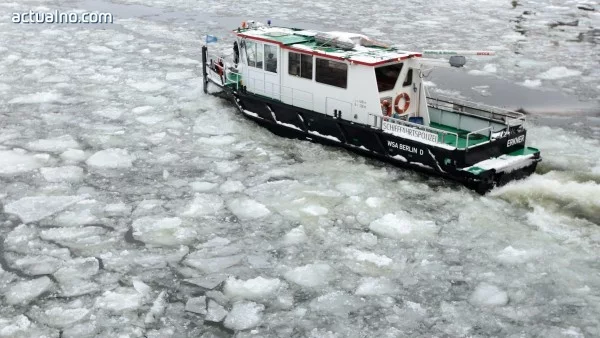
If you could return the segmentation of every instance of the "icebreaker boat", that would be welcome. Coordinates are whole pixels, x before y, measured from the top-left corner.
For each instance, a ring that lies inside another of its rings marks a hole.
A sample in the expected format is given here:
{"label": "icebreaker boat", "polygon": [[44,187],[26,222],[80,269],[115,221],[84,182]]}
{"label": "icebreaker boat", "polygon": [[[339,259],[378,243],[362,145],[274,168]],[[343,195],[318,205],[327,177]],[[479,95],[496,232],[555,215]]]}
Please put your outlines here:
{"label": "icebreaker boat", "polygon": [[[205,93],[210,83],[220,88],[219,95],[224,95],[232,101],[242,114],[281,136],[309,140],[342,147],[389,162],[397,166],[446,177],[460,182],[482,194],[509,181],[527,176],[534,172],[541,157],[538,149],[526,146],[525,116],[521,113],[450,97],[429,96],[422,77],[433,67],[462,67],[465,62],[464,54],[487,55],[493,52],[424,51],[420,52],[403,51],[385,45],[360,34],[340,32],[320,32],[295,28],[277,27],[249,21],[234,30],[235,40],[231,57],[227,58],[210,53],[205,45],[202,49],[202,61]],[[449,56],[449,60],[423,56],[428,55]]]}

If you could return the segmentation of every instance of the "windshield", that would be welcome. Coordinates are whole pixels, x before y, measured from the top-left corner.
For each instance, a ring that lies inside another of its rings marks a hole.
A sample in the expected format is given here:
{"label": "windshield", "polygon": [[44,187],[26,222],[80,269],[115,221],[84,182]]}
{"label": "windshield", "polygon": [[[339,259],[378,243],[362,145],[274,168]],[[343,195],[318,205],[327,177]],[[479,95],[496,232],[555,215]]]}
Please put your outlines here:
{"label": "windshield", "polygon": [[375,71],[378,89],[379,92],[386,91],[393,89],[395,85],[403,65],[402,62],[398,64],[388,65],[386,66],[375,68]]}

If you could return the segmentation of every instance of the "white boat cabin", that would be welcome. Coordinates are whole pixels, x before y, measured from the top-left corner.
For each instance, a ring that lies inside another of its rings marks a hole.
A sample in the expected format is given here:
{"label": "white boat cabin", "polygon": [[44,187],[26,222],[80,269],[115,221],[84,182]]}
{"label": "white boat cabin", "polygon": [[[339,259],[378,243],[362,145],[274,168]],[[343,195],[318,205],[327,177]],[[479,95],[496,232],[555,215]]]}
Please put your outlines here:
{"label": "white boat cabin", "polygon": [[323,33],[314,31],[277,27],[272,27],[252,23],[235,31],[237,42],[238,71],[241,75],[242,83],[249,92],[284,102],[284,103],[354,122],[368,124],[372,123],[372,115],[384,115],[408,120],[411,117],[422,117],[415,120],[420,123],[429,124],[426,99],[421,82],[419,64],[414,60],[421,57],[421,53],[399,51],[372,40],[364,35],[338,32]]}

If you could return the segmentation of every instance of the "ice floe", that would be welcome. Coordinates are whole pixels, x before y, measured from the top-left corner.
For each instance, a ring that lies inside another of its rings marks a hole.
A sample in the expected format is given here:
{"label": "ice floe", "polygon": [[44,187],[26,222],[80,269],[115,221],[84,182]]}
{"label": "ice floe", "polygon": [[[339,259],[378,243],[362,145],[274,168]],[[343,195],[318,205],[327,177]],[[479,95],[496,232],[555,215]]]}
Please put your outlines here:
{"label": "ice floe", "polygon": [[301,286],[306,287],[314,287],[326,284],[332,280],[334,273],[332,268],[327,264],[317,263],[298,267],[290,270],[284,274],[285,279]]}
{"label": "ice floe", "polygon": [[84,172],[82,168],[75,166],[64,166],[62,167],[55,167],[41,168],[40,172],[46,181],[51,182],[77,182],[82,180]]}
{"label": "ice floe", "polygon": [[4,294],[6,302],[9,304],[22,304],[27,303],[35,299],[45,292],[51,290],[54,285],[51,279],[46,276],[43,276],[39,278],[31,280],[19,282],[7,288]]}
{"label": "ice floe", "polygon": [[264,205],[254,200],[247,198],[237,198],[227,202],[227,206],[231,212],[241,219],[244,220],[255,219],[265,217],[271,213],[268,208]]}
{"label": "ice floe", "polygon": [[236,299],[259,300],[273,296],[279,289],[283,287],[283,283],[278,278],[270,279],[259,276],[253,279],[241,280],[231,277],[226,282],[223,291],[225,295],[231,298]]}
{"label": "ice floe", "polygon": [[417,220],[404,214],[387,214],[382,217],[372,222],[369,227],[376,234],[383,236],[397,239],[410,238],[434,232],[435,230],[435,223],[428,221]]}
{"label": "ice floe", "polygon": [[24,223],[28,223],[38,221],[61,211],[74,204],[87,198],[87,195],[80,195],[78,196],[37,196],[25,197],[10,203],[5,206],[5,211],[11,213],[18,215]]}
{"label": "ice floe", "polygon": [[95,307],[113,312],[114,313],[121,313],[127,311],[133,311],[138,309],[142,306],[143,296],[134,289],[130,288],[120,288],[113,291],[105,291],[101,296],[96,299]]}
{"label": "ice floe", "polygon": [[135,157],[129,154],[127,150],[118,148],[112,148],[99,151],[95,153],[87,159],[86,163],[90,166],[100,168],[108,168],[112,169],[119,168],[127,168],[131,167]]}
{"label": "ice floe", "polygon": [[70,135],[63,135],[58,137],[46,139],[41,139],[27,143],[27,148],[34,151],[57,152],[63,152],[69,149],[79,148],[78,142]]}
{"label": "ice floe", "polygon": [[244,330],[252,328],[259,325],[262,319],[262,313],[265,309],[264,305],[253,302],[237,302],[233,304],[231,311],[227,315],[224,321],[224,326],[234,330]]}
{"label": "ice floe", "polygon": [[194,229],[184,225],[181,219],[177,217],[168,217],[146,216],[133,221],[132,225],[133,231],[133,237],[147,244],[172,246],[176,246],[188,243],[196,239],[197,233]]}
{"label": "ice floe", "polygon": [[508,304],[509,298],[507,292],[494,285],[485,283],[481,283],[475,288],[474,292],[470,296],[469,300],[472,304],[480,306],[502,306]]}
{"label": "ice floe", "polygon": [[34,156],[23,151],[19,151],[11,150],[8,151],[4,150],[0,150],[0,175],[8,175],[21,173],[30,171],[38,168],[44,165],[44,161]]}

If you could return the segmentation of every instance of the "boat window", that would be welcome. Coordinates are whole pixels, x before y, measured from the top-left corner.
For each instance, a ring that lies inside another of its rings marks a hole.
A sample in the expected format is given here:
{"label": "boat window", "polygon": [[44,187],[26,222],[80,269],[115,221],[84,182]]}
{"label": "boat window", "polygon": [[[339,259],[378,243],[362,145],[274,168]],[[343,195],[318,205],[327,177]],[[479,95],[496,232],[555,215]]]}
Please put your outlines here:
{"label": "boat window", "polygon": [[264,47],[264,55],[266,56],[265,61],[265,70],[270,72],[277,73],[277,47],[272,45],[265,44]]}
{"label": "boat window", "polygon": [[342,88],[347,88],[347,64],[340,62],[329,60],[317,58],[316,61],[316,81],[322,83]]}
{"label": "boat window", "polygon": [[381,92],[391,90],[394,88],[404,63],[399,63],[397,64],[389,65],[376,68],[375,69],[378,91]]}
{"label": "boat window", "polygon": [[299,76],[308,79],[312,79],[312,69],[313,59],[312,55],[289,52],[288,67],[288,72],[290,75]]}
{"label": "boat window", "polygon": [[410,68],[407,73],[406,79],[405,80],[403,84],[403,87],[408,86],[410,86],[412,83],[413,70],[414,69]]}
{"label": "boat window", "polygon": [[246,45],[247,59],[249,66],[258,68],[262,69],[263,59],[263,43],[258,43],[251,41],[247,41]]}

